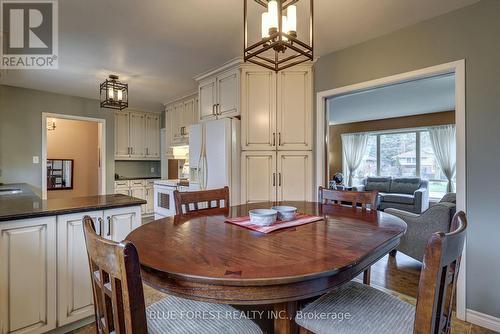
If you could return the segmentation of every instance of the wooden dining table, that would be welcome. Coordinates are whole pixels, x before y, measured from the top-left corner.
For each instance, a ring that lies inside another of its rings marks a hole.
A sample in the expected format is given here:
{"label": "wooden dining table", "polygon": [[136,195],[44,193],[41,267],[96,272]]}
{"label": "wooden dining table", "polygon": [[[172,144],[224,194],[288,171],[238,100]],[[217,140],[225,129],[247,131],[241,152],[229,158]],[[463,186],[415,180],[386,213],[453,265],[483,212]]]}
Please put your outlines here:
{"label": "wooden dining table", "polygon": [[[377,210],[365,210],[335,205],[328,205],[312,202],[282,202],[278,203],[258,203],[229,207],[208,215],[200,213],[184,217],[176,216],[153,221],[136,229],[125,238],[134,243],[138,251],[143,281],[148,285],[165,293],[194,300],[235,305],[273,305],[274,333],[295,333],[297,329],[293,317],[301,301],[324,294],[355,277],[397,247],[406,229],[406,224],[401,219]],[[322,216],[322,220],[265,234],[225,222],[228,217],[247,216],[250,209],[270,207],[277,204],[296,206],[300,213]]]}

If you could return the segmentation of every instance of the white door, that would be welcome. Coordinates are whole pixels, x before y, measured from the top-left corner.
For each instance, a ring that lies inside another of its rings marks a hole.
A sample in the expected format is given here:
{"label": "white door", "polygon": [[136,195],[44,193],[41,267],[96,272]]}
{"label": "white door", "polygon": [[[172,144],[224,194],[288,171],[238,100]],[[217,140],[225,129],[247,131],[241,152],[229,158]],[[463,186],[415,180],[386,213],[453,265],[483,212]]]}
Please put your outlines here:
{"label": "white door", "polygon": [[200,120],[211,119],[209,118],[214,118],[216,99],[216,78],[211,78],[200,82],[199,87],[199,108]]}
{"label": "white door", "polygon": [[312,181],[313,177],[312,166],[312,154],[310,151],[304,152],[296,151],[282,152],[284,151],[278,152],[277,169],[278,174],[277,179],[277,197],[278,201],[312,201]]}
{"label": "white door", "polygon": [[311,68],[307,67],[297,67],[295,68],[283,71],[278,73],[277,94],[277,104],[278,108],[277,115],[277,144],[278,150],[312,150],[312,131],[313,127],[312,118],[312,81]]}
{"label": "white door", "polygon": [[176,144],[179,144],[182,140],[181,130],[183,118],[182,120],[183,115],[184,105],[181,101],[181,103],[178,103],[173,106],[172,116],[171,121],[172,119],[172,131],[174,140],[172,141]]}
{"label": "white door", "polygon": [[183,133],[184,137],[189,136],[189,126],[193,124],[194,123],[195,105],[195,99],[189,99],[184,102],[184,108],[182,118],[182,123]]}
{"label": "white door", "polygon": [[243,150],[274,150],[276,146],[276,76],[275,72],[269,70],[251,67],[242,69],[242,95],[241,114],[242,120],[241,141]]}
{"label": "white door", "polygon": [[94,314],[92,286],[90,276],[88,260],[82,222],[83,217],[87,215],[93,219],[97,234],[100,234],[103,221],[103,211],[95,211],[57,216],[57,248],[58,310],[58,326],[65,325],[78,320],[83,319]]}
{"label": "white door", "polygon": [[145,138],[146,142],[146,157],[153,158],[160,158],[160,115],[150,113],[145,115],[145,120],[146,134]]}
{"label": "white door", "polygon": [[[146,189],[143,184],[136,186],[132,186],[130,189],[130,196],[141,199],[146,200]],[[142,205],[141,206],[142,212],[145,212],[146,210],[146,205],[144,204]]]}
{"label": "white door", "polygon": [[141,225],[141,206],[134,206],[132,207],[128,207],[115,209],[105,210],[104,213],[104,226],[102,235],[106,238],[118,242],[124,240],[127,235],[134,229]]}
{"label": "white door", "polygon": [[56,328],[56,217],[41,217],[39,218],[29,219],[0,223],[0,328],[2,334],[9,333],[44,333]]}
{"label": "white door", "polygon": [[276,152],[268,151],[242,151],[241,172],[241,204],[259,202],[276,201],[276,188],[277,184],[276,163]]}
{"label": "white door", "polygon": [[231,129],[231,119],[227,118],[216,120],[205,122],[205,134],[204,147],[205,163],[202,168],[204,184],[204,189],[212,189],[221,188],[225,186],[231,186]]}
{"label": "white door", "polygon": [[220,116],[225,117],[235,116],[239,115],[239,91],[240,87],[239,82],[240,82],[239,75],[239,69],[233,69],[220,74],[217,78],[217,90],[216,88],[217,96],[217,110]]}
{"label": "white door", "polygon": [[131,152],[130,157],[135,158],[140,158],[145,157],[145,114],[138,112],[130,112],[130,142]]}
{"label": "white door", "polygon": [[143,214],[150,214],[154,213],[154,188],[152,184],[147,186],[146,187],[146,199],[147,203],[144,210]]}
{"label": "white door", "polygon": [[118,111],[114,113],[115,117],[115,158],[128,158],[130,153],[129,132],[129,112],[118,112]]}

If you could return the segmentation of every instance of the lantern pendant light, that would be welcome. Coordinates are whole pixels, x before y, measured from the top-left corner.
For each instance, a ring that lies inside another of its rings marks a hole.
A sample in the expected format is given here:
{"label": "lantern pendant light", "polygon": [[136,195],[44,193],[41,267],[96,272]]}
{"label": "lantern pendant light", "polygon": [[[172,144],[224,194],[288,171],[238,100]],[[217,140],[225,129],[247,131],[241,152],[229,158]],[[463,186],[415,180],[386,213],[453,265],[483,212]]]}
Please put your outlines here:
{"label": "lantern pendant light", "polygon": [[[244,0],[244,61],[257,64],[277,72],[286,68],[308,61],[312,61],[314,57],[313,41],[314,31],[314,24],[313,0],[302,0],[309,3],[309,43],[302,41],[299,37],[297,29],[297,5],[301,0]],[[249,45],[248,36],[248,2],[254,2],[266,9],[261,15],[261,40]]]}
{"label": "lantern pendant light", "polygon": [[119,77],[115,75],[109,75],[109,79],[108,79],[100,85],[100,104],[102,108],[106,108],[120,110],[124,109],[128,107],[128,84],[118,81]]}

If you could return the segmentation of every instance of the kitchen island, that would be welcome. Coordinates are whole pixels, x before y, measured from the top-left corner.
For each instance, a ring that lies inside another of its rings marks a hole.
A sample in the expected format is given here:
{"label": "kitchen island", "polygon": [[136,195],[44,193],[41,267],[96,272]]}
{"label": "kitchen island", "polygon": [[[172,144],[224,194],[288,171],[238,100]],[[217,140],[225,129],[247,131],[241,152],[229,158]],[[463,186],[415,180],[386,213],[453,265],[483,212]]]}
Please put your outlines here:
{"label": "kitchen island", "polygon": [[82,218],[86,215],[91,216],[96,224],[96,232],[108,240],[121,241],[134,229],[141,225],[141,205],[145,204],[144,200],[120,194],[42,200],[25,184],[0,185],[0,327],[3,333],[21,332],[26,333],[42,333],[58,328],[63,332],[83,322],[90,322],[94,313],[92,291],[82,224]]}

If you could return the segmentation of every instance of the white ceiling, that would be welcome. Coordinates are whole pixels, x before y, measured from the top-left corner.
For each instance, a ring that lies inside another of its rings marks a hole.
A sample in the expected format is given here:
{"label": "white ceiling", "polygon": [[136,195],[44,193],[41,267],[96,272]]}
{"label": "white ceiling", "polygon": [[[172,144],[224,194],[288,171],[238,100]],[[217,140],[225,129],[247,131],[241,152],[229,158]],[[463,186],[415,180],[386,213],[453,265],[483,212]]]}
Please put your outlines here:
{"label": "white ceiling", "polygon": [[455,106],[455,81],[454,74],[423,79],[344,95],[328,99],[329,119],[330,124],[339,124],[397,117],[454,110]]}
{"label": "white ceiling", "polygon": [[[131,106],[158,111],[162,103],[174,97],[193,91],[196,87],[192,77],[242,55],[243,17],[243,0],[83,0],[60,0],[59,5],[59,70],[18,70],[2,71],[0,83],[90,98],[98,98],[98,84],[111,73],[116,73],[129,84]],[[315,0],[316,55],[320,56],[376,37],[479,1],[471,0]]]}

